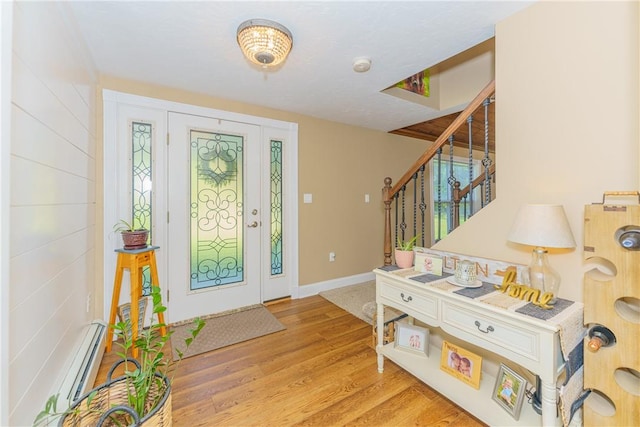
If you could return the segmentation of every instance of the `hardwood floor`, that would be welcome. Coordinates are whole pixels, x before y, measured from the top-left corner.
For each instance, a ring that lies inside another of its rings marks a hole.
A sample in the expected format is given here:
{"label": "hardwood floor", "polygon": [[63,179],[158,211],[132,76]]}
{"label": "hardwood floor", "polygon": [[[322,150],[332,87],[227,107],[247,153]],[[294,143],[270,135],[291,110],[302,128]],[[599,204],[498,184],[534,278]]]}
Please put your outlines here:
{"label": "hardwood floor", "polygon": [[[174,378],[172,397],[174,426],[366,426],[484,426],[479,421],[387,359],[383,375],[377,372],[376,352],[371,348],[371,326],[319,296],[281,301],[267,307],[288,328],[283,331],[185,359],[179,364]],[[103,383],[108,370],[117,358],[113,351],[103,358],[96,384]]]}

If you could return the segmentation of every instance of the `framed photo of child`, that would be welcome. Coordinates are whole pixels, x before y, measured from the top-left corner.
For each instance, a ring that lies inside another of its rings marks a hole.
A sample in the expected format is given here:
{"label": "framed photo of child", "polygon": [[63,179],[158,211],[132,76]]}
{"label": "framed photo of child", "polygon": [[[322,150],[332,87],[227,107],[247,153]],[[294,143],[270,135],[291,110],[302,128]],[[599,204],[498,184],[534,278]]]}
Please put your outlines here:
{"label": "framed photo of child", "polygon": [[516,420],[518,420],[524,399],[527,383],[525,379],[503,364],[501,364],[496,380],[492,398],[495,401]]}
{"label": "framed photo of child", "polygon": [[429,340],[429,330],[425,328],[408,324],[403,322],[395,322],[395,341],[394,346],[407,351],[428,356]]}
{"label": "framed photo of child", "polygon": [[473,387],[479,390],[480,384],[482,358],[478,355],[467,350],[459,346],[454,345],[446,341],[443,341],[441,356],[441,362],[440,366],[442,370],[448,373],[456,378]]}

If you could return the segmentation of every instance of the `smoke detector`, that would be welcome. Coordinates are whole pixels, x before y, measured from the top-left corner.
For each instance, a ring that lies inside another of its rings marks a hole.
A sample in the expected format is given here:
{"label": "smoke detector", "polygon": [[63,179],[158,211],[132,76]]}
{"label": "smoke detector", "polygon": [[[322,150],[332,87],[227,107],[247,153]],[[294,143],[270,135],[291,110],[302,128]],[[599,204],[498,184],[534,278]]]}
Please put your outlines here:
{"label": "smoke detector", "polygon": [[360,57],[362,58],[355,58],[353,62],[353,70],[356,72],[366,72],[370,69],[371,65],[371,60],[368,58]]}

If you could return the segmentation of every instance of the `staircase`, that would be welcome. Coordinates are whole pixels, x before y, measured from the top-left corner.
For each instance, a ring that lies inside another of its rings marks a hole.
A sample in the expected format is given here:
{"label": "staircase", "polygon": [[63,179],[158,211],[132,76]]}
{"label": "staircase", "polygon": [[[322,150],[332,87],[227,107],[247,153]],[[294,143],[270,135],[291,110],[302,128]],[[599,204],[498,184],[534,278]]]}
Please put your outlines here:
{"label": "staircase", "polygon": [[[495,83],[493,79],[446,128],[435,141],[414,163],[393,186],[391,177],[385,178],[383,190],[384,216],[384,265],[392,265],[392,249],[398,240],[406,241],[414,236],[418,236],[417,246],[430,246],[432,234],[436,243],[493,200],[495,196],[495,172],[493,138],[489,138],[494,132],[493,120]],[[410,135],[401,131],[394,131],[394,133]]]}

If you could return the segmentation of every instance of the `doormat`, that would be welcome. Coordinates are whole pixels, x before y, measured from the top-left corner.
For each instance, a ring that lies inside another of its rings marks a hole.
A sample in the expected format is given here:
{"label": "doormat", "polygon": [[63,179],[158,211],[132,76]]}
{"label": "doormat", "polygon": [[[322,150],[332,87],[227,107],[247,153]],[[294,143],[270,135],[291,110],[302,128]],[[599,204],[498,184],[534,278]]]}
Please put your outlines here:
{"label": "doormat", "polygon": [[[192,356],[280,331],[286,329],[267,308],[262,305],[254,305],[234,310],[202,317],[206,324],[197,337],[185,352],[183,358]],[[190,336],[188,330],[194,328],[191,320],[170,325],[170,329],[174,332],[170,337],[174,361],[179,358],[175,349],[178,348],[184,351],[185,345],[184,340]]]}

